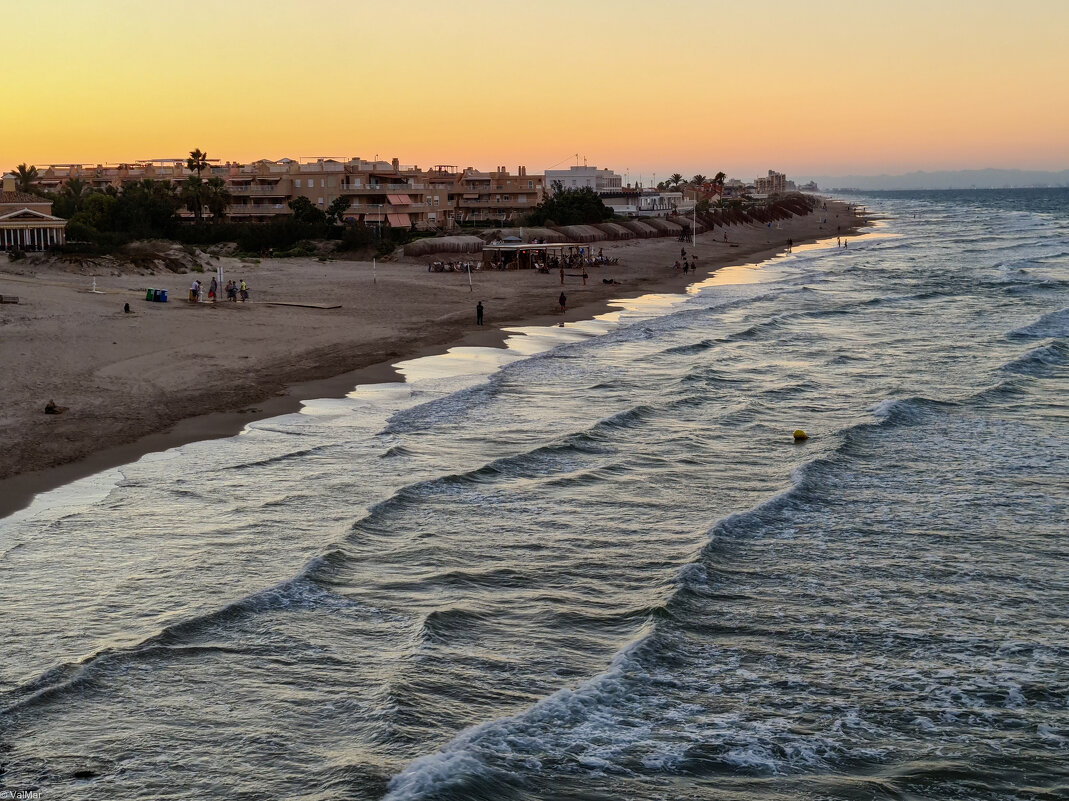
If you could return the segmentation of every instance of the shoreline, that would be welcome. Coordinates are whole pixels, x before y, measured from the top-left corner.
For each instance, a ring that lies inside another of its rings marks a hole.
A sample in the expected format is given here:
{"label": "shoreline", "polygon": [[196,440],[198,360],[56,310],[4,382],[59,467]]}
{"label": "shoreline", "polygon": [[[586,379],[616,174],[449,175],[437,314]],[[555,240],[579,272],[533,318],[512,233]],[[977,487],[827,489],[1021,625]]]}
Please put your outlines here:
{"label": "shoreline", "polygon": [[[722,241],[714,238],[719,231],[697,235],[697,246],[702,255],[702,267],[685,278],[678,272],[634,276],[621,284],[596,294],[577,293],[572,285],[564,287],[570,297],[568,310],[564,314],[533,311],[529,303],[480,330],[449,315],[432,322],[446,323],[438,336],[398,336],[388,348],[374,347],[382,343],[373,341],[356,356],[356,367],[335,372],[329,359],[310,367],[298,367],[293,361],[281,376],[261,376],[246,391],[223,400],[219,407],[200,414],[184,414],[154,430],[144,432],[111,446],[90,448],[88,453],[68,461],[0,477],[0,520],[31,505],[35,496],[86,477],[136,461],[143,456],[198,441],[230,437],[239,434],[249,422],[299,411],[304,400],[344,396],[358,386],[404,380],[394,368],[397,363],[416,358],[441,354],[455,347],[502,347],[511,333],[503,329],[521,326],[547,326],[589,319],[612,310],[613,302],[659,292],[680,293],[727,267],[750,265],[757,267],[785,253],[785,245],[756,241],[733,246],[734,252],[707,254],[710,247],[722,247]],[[678,245],[691,250],[691,244],[667,238],[656,240],[630,240],[595,243],[611,251],[648,243],[650,250],[674,250]],[[821,225],[820,230],[792,236],[799,245],[831,238]],[[843,234],[853,236],[872,221],[872,215],[850,219]],[[395,270],[419,271],[411,261],[389,266]],[[768,235],[763,229],[744,225],[760,238]],[[603,274],[592,272],[593,282]],[[194,391],[192,406],[200,399]],[[733,243],[738,229],[731,229]],[[786,232],[776,230],[782,241]],[[501,274],[510,277],[520,275],[512,272]],[[470,300],[480,297],[472,291]]]}

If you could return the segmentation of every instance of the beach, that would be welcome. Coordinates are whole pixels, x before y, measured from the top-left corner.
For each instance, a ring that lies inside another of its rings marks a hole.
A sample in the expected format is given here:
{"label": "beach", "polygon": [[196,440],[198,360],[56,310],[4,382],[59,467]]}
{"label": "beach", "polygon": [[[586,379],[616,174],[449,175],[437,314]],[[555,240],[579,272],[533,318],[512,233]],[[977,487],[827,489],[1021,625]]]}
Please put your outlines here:
{"label": "beach", "polygon": [[[308,259],[213,260],[227,279],[248,281],[250,302],[189,303],[186,298],[194,277],[208,283],[212,273],[145,273],[80,268],[53,260],[0,261],[0,294],[18,296],[19,303],[0,305],[0,360],[5,372],[0,434],[6,446],[0,454],[0,517],[22,507],[37,493],[175,445],[238,433],[247,422],[292,411],[306,398],[342,396],[358,384],[398,380],[390,365],[402,359],[439,352],[455,345],[499,345],[505,327],[586,319],[606,309],[612,299],[662,291],[677,291],[723,266],[758,262],[783,251],[789,238],[798,243],[835,235],[837,224],[848,237],[864,220],[852,217],[846,205],[829,202],[827,209],[771,225],[734,226],[699,235],[695,245],[670,237],[592,243],[620,264],[591,269],[585,286],[577,275],[568,275],[562,288],[557,272],[483,271],[467,274],[427,272],[428,258],[376,262]],[[672,269],[682,248],[698,258],[698,274]],[[146,302],[148,287],[168,290],[169,303]],[[475,326],[475,306],[482,301],[487,325]],[[43,413],[50,400],[67,411],[56,416]],[[556,300],[563,289],[567,296],[567,312],[559,313]]]}

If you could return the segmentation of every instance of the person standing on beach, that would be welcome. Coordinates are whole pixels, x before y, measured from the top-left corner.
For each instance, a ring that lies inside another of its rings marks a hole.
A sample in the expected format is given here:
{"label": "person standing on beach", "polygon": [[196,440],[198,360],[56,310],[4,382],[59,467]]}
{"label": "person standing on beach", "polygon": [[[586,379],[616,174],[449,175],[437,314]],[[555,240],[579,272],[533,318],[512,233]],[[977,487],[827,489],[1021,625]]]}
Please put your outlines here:
{"label": "person standing on beach", "polygon": [[209,291],[208,295],[210,303],[214,303],[216,300],[218,285],[217,278],[213,276],[209,287]]}
{"label": "person standing on beach", "polygon": [[483,325],[484,315],[484,309],[481,299],[477,304],[476,309],[477,325]]}
{"label": "person standing on beach", "polygon": [[241,279],[240,284],[240,289],[241,301],[246,302],[249,296],[248,289],[245,279]]}
{"label": "person standing on beach", "polygon": [[562,291],[558,299],[561,313],[566,310],[566,294]]}

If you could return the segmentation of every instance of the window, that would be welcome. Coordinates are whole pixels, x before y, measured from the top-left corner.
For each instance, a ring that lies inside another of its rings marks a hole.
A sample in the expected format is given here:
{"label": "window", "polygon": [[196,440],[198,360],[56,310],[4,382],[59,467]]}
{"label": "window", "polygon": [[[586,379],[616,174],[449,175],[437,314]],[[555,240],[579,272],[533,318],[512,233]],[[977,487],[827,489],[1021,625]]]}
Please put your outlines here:
{"label": "window", "polygon": [[529,189],[533,189],[534,187],[534,182],[532,181],[528,181],[528,187]]}
{"label": "window", "polygon": [[301,179],[295,179],[294,183],[296,188],[301,188]]}
{"label": "window", "polygon": [[509,202],[510,200],[510,196],[508,195],[504,195],[503,198],[504,202]]}
{"label": "window", "polygon": [[433,195],[433,205],[438,207],[439,203],[439,196],[435,195],[434,197]]}
{"label": "window", "polygon": [[320,186],[321,188],[325,188],[326,184],[325,179],[321,178],[320,181]]}
{"label": "window", "polygon": [[324,201],[324,199],[323,197],[319,197],[317,203],[317,205],[323,205]]}

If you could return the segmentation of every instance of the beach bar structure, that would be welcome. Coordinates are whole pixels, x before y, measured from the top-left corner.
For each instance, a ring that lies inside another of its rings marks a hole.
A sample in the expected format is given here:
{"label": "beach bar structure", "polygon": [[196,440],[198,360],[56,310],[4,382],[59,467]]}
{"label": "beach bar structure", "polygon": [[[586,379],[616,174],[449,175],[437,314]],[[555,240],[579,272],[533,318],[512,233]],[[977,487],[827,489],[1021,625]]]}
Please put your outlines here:
{"label": "beach bar structure", "polygon": [[547,266],[551,257],[565,258],[570,255],[589,255],[590,245],[585,243],[563,242],[555,243],[496,243],[485,245],[482,251],[482,269],[491,269],[495,263],[502,265],[504,269],[532,269],[537,262]]}
{"label": "beach bar structure", "polygon": [[0,251],[42,251],[65,243],[66,220],[51,215],[51,202],[35,195],[16,191],[14,174],[4,174],[3,179],[3,188],[0,192]]}

